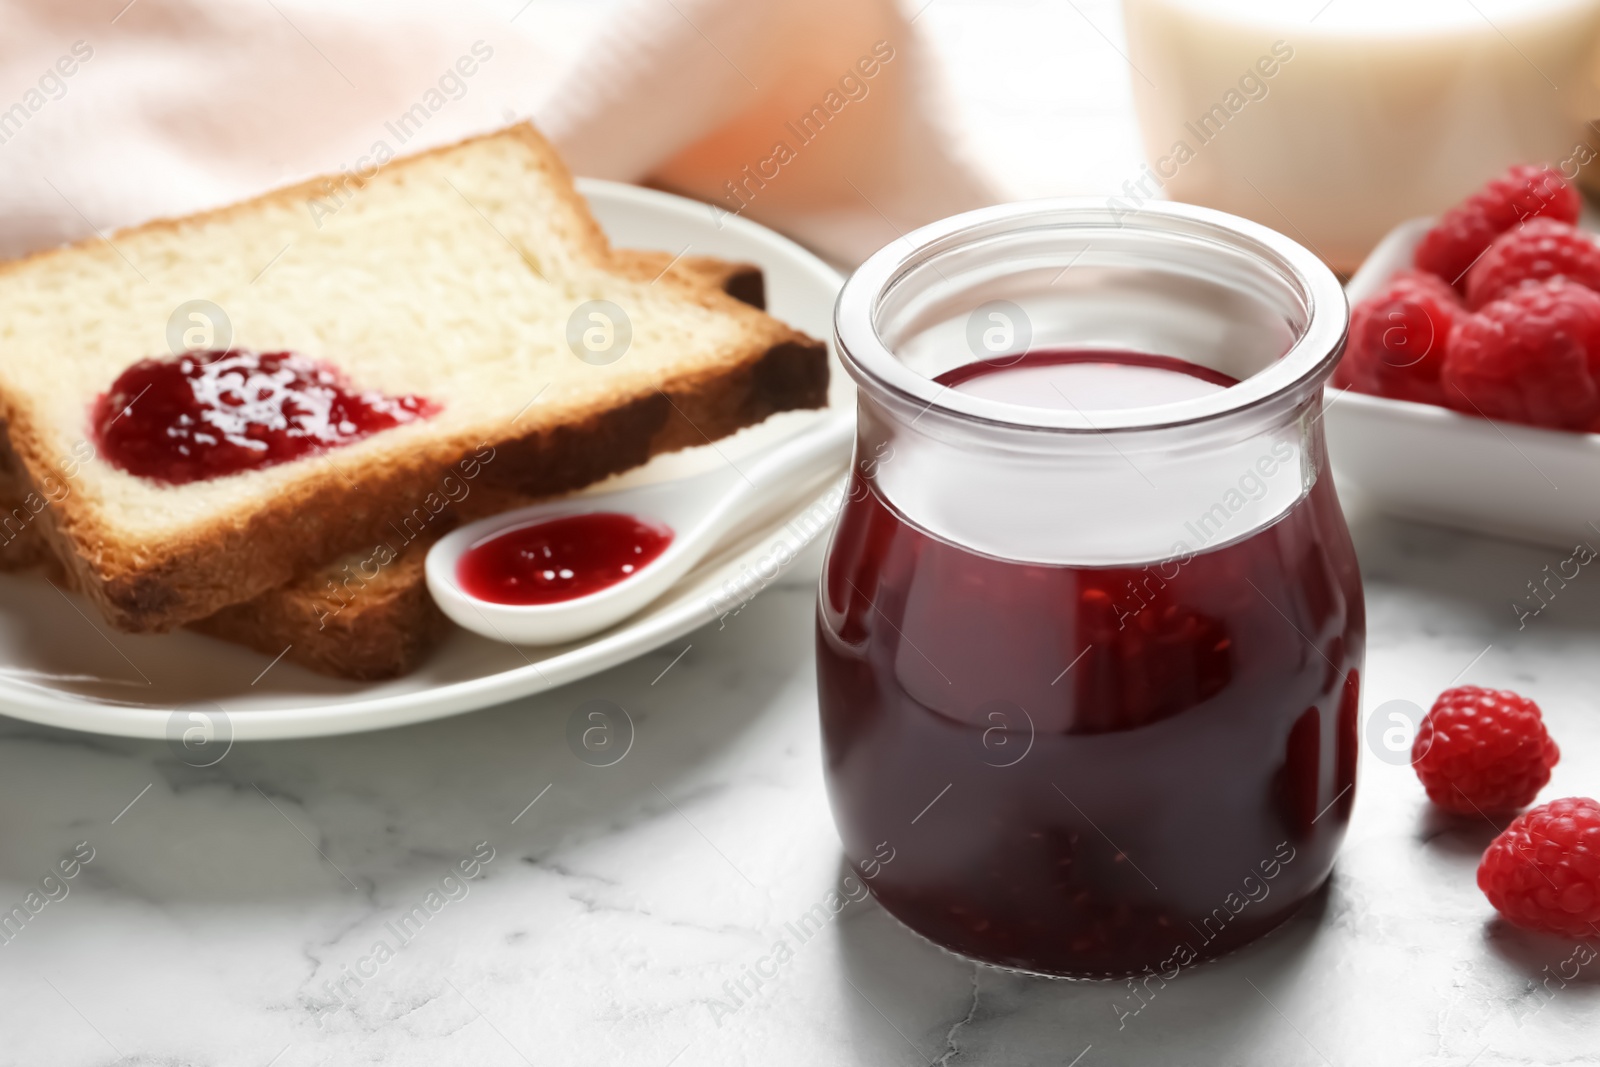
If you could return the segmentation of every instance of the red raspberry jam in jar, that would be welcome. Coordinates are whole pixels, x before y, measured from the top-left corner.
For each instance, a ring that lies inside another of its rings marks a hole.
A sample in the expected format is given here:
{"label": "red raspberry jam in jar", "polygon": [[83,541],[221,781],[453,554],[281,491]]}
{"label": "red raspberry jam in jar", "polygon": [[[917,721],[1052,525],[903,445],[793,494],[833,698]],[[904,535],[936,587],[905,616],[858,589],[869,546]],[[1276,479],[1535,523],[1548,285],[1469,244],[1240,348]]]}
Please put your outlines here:
{"label": "red raspberry jam in jar", "polygon": [[839,349],[859,388],[858,470],[828,550],[818,608],[819,697],[829,793],[845,850],[885,909],[928,940],[983,963],[1067,978],[1163,973],[1236,948],[1281,923],[1327,879],[1353,807],[1364,609],[1357,563],[1327,467],[1320,415],[1322,386],[1343,345],[1347,309],[1337,280],[1315,257],[1279,234],[1228,215],[1182,205],[1159,205],[1119,218],[1099,203],[1048,201],[986,209],[929,226],[870,259],[845,286],[837,313]]}
{"label": "red raspberry jam in jar", "polygon": [[141,360],[127,369],[92,405],[91,420],[100,453],[109,463],[131,474],[174,486],[286,463],[317,451],[349,444],[381,431],[437,413],[437,404],[415,396],[390,397],[375,391],[355,391],[334,368],[296,352],[191,351],[171,358]]}

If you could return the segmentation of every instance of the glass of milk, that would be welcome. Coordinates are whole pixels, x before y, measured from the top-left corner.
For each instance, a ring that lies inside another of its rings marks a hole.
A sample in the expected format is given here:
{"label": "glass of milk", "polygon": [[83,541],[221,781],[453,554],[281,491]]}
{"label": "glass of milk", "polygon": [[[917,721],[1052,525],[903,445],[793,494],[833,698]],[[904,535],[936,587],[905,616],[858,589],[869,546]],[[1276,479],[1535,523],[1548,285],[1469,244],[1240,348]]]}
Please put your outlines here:
{"label": "glass of milk", "polygon": [[1336,270],[1352,272],[1385,232],[1407,218],[1439,212],[1512,163],[1544,161],[1573,178],[1597,155],[1589,140],[1600,137],[1590,120],[1600,115],[1600,0],[1124,0],[1128,56],[1148,165],[1115,196],[1113,206],[1128,212],[1158,196],[1217,208],[1264,223],[1309,245]]}

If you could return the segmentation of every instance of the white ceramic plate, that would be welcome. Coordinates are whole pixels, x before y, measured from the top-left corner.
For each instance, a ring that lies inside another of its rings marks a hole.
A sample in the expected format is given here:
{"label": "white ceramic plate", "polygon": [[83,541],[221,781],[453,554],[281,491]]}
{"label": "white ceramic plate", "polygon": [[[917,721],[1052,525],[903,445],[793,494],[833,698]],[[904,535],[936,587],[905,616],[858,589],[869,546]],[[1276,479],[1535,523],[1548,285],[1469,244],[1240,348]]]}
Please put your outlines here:
{"label": "white ceramic plate", "polygon": [[[0,713],[71,729],[135,737],[166,738],[190,724],[189,711],[206,710],[239,740],[276,739],[365,731],[454,715],[564,684],[626,661],[716,619],[737,590],[748,593],[769,575],[781,541],[795,552],[831,525],[832,515],[818,496],[740,529],[660,600],[620,626],[574,645],[521,649],[485,640],[457,628],[417,672],[383,684],[334,680],[220,641],[184,631],[155,637],[112,632],[82,600],[67,597],[36,575],[0,575]],[[767,229],[683,198],[615,183],[583,180],[579,185],[616,246],[708,254],[758,263],[764,271],[770,312],[814,337],[831,339],[833,306],[842,278],[803,248]],[[678,477],[754,453],[820,418],[816,413],[785,413],[709,447],[668,455],[602,487]],[[834,359],[830,405],[853,410],[853,387]]]}
{"label": "white ceramic plate", "polygon": [[[1326,417],[1330,452],[1338,478],[1355,486],[1377,509],[1405,517],[1569,549],[1578,541],[1595,537],[1600,519],[1600,435],[1547,430],[1478,418],[1442,408],[1329,388]],[[1352,306],[1376,292],[1392,275],[1412,267],[1414,251],[1433,219],[1422,218],[1405,222],[1385,237],[1345,288]]]}

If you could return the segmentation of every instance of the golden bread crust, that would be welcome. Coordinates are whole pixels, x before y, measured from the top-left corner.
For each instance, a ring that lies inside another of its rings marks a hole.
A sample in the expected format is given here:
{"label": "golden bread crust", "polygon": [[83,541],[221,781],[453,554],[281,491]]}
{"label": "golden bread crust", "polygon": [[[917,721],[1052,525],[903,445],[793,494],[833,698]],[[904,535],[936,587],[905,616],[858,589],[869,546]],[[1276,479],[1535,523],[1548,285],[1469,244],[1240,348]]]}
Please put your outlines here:
{"label": "golden bread crust", "polygon": [[[336,558],[374,543],[472,464],[485,485],[536,497],[565,492],[643,463],[655,454],[710,441],[782,410],[825,405],[828,373],[825,346],[742,303],[707,281],[749,287],[750,269],[703,261],[662,268],[661,257],[612,250],[555,151],[527,124],[389,163],[388,172],[490,138],[513,138],[529,149],[536,168],[565,203],[573,248],[617,277],[652,283],[738,324],[743,345],[716,365],[666,371],[648,388],[551,411],[535,405],[504,426],[452,433],[401,449],[325,457],[338,475],[312,462],[277,495],[149,544],[126,536],[71,487],[38,515],[37,533],[113,626],[131,632],[163,632],[260,596]],[[61,483],[60,458],[50,454],[27,398],[0,387],[0,410],[22,471],[33,485]],[[265,204],[317,196],[326,179],[314,179],[249,201],[183,219],[159,220],[113,235],[113,239],[243,216]],[[54,257],[115,254],[108,244],[91,240],[0,266],[2,276]]]}

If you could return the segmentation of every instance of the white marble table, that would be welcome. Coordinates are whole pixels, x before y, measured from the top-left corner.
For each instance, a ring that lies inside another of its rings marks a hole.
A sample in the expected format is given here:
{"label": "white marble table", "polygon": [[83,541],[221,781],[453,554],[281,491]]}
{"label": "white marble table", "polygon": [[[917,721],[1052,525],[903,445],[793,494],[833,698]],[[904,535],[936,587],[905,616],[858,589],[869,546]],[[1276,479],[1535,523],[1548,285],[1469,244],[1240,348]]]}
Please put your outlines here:
{"label": "white marble table", "polygon": [[[803,943],[784,927],[839,887],[842,861],[822,788],[811,652],[812,590],[802,569],[731,621],[606,675],[537,698],[451,721],[344,739],[240,746],[208,771],[181,765],[163,744],[74,735],[0,719],[0,909],[19,902],[81,841],[94,857],[0,949],[0,1064],[39,1065],[587,1064],[778,1065],[1049,1064],[1458,1065],[1595,1063],[1600,1054],[1600,963],[1564,983],[1555,974],[1574,946],[1502,928],[1473,884],[1476,857],[1492,827],[1434,820],[1411,773],[1364,752],[1353,826],[1328,891],[1278,933],[1224,960],[1186,972],[1118,1026],[1125,984],[1033,981],[960,963],[908,935],[869,900],[851,904]],[[1545,797],[1600,791],[1600,579],[1579,579],[1521,633],[1509,602],[1554,553],[1373,519],[1356,520],[1372,622],[1366,707],[1394,697],[1425,703],[1452,679],[1515,686],[1541,700],[1565,754]],[[632,750],[609,768],[581,763],[565,741],[572,709],[594,697],[621,703],[637,723]],[[727,991],[753,968],[770,975],[739,1005]],[[780,936],[794,948],[782,963],[767,962]]]}

